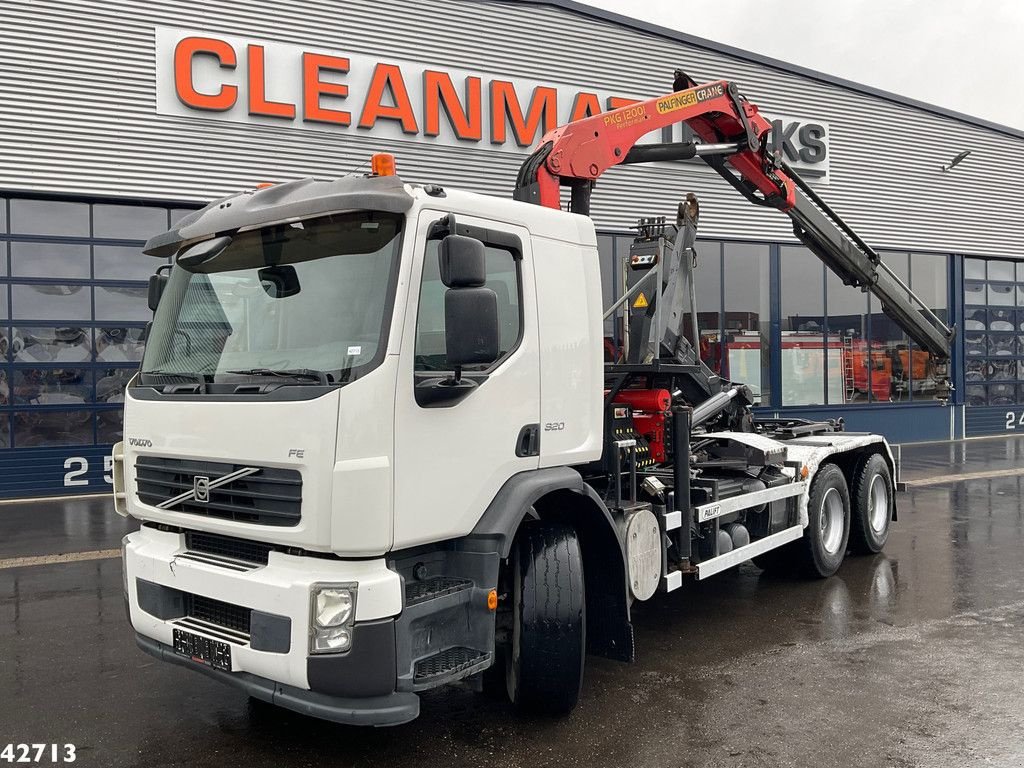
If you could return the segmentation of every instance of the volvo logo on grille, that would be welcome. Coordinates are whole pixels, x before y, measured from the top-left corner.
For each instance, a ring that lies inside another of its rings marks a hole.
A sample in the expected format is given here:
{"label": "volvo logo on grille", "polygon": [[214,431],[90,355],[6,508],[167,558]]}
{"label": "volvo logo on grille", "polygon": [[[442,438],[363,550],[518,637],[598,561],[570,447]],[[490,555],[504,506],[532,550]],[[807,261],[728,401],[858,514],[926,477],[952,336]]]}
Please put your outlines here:
{"label": "volvo logo on grille", "polygon": [[162,509],[168,509],[182,503],[193,501],[200,503],[208,503],[210,499],[210,492],[215,489],[226,485],[236,480],[258,473],[260,469],[256,467],[245,467],[215,479],[204,476],[194,476],[192,489],[169,499],[155,506]]}
{"label": "volvo logo on grille", "polygon": [[195,476],[193,484],[193,494],[195,501],[205,503],[209,502],[210,482],[210,478],[203,476]]}

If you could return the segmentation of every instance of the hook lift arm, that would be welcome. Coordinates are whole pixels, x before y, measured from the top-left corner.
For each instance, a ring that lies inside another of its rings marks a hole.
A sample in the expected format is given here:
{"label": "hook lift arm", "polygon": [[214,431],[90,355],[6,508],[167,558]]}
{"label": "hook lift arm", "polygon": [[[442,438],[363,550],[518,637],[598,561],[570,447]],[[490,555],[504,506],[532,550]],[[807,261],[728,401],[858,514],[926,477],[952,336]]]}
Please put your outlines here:
{"label": "hook lift arm", "polygon": [[[699,85],[678,69],[673,86],[675,92],[568,123],[549,132],[522,166],[518,175],[514,199],[561,209],[561,186],[570,187],[570,210],[588,216],[594,182],[608,169],[621,164],[681,160],[700,157],[752,203],[776,208],[791,217],[795,235],[848,285],[868,290],[879,299],[884,312],[901,326],[915,343],[931,354],[940,386],[940,397],[946,397],[950,387],[948,365],[955,333],[883,263],[879,255],[852,230],[782,158],[780,150],[769,146],[771,123],[759,113],[758,108],[739,94],[735,83],[722,80]],[[641,145],[636,143],[646,134],[681,122],[687,124],[700,141]]]}

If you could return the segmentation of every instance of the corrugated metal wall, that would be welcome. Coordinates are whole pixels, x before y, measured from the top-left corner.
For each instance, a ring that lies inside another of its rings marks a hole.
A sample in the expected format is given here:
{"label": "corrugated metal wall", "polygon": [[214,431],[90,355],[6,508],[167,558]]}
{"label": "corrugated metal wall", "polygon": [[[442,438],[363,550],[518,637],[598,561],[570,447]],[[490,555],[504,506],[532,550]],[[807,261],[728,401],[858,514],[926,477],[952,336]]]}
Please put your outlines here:
{"label": "corrugated metal wall", "polygon": [[[196,0],[35,0],[8,0],[0,4],[0,189],[188,200],[204,200],[267,180],[338,176],[360,164],[381,142],[362,136],[339,138],[330,133],[158,115],[155,111],[154,25],[175,26],[482,71],[641,96],[667,92],[673,68],[681,66],[700,79],[734,78],[765,111],[820,119],[830,124],[831,183],[821,189],[827,200],[878,246],[1024,257],[1024,207],[1016,190],[1024,173],[1024,140],[795,74],[549,6],[466,0],[235,0],[225,5]],[[702,235],[788,240],[786,218],[748,205],[705,168],[631,168],[611,172],[600,183],[593,214],[600,228],[623,229],[640,215],[669,214],[683,192],[694,190],[702,197]],[[429,147],[411,142],[391,142],[405,178],[465,187],[501,195],[509,194],[522,154],[485,149]],[[974,150],[969,160],[949,174],[939,168],[962,149]]]}

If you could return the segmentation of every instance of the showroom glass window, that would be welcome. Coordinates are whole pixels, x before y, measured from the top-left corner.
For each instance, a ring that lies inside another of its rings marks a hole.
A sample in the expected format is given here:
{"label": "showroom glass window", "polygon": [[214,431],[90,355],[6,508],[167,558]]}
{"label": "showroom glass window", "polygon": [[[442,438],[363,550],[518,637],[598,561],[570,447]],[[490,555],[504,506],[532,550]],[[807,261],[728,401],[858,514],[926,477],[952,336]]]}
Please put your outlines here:
{"label": "showroom glass window", "polygon": [[[721,374],[725,356],[725,347],[722,340],[722,259],[723,243],[716,241],[698,240],[696,244],[696,263],[694,269],[694,275],[701,360],[715,372]],[[684,323],[684,336],[692,342],[693,336],[691,315],[687,314]]]}
{"label": "showroom glass window", "polygon": [[[857,288],[847,286],[806,249],[799,246],[780,246],[781,406],[804,405],[907,402],[934,399],[939,387],[931,356],[912,343],[898,324],[882,312],[878,300]],[[948,255],[883,251],[881,260],[941,319],[948,323]]]}
{"label": "showroom glass window", "polygon": [[1024,403],[1024,265],[1009,260],[964,258],[964,319],[963,323],[965,374],[965,403],[970,406],[1006,406]]}
{"label": "showroom glass window", "polygon": [[726,242],[722,248],[724,297],[723,316],[723,334],[724,352],[721,374],[730,380],[747,384],[752,390],[756,404],[770,404],[770,358],[769,245],[762,244]]}
{"label": "showroom glass window", "polygon": [[[873,402],[901,402],[933,400],[938,392],[938,384],[931,356],[909,340],[898,324],[883,313],[878,299],[869,297],[870,317],[871,360],[876,369],[873,375],[871,398]],[[895,252],[883,252],[881,257],[894,273],[943,321],[948,322],[948,256],[944,254],[930,254]]]}
{"label": "showroom glass window", "polygon": [[121,410],[125,385],[137,367],[143,351],[143,329],[150,315],[146,300],[146,281],[160,262],[140,253],[146,239],[164,231],[187,211],[160,206],[11,197],[0,201],[0,450],[66,446],[107,445],[121,439]]}
{"label": "showroom glass window", "polygon": [[[947,325],[951,322],[948,303],[948,282],[949,258],[946,254],[923,253],[911,253],[909,257],[910,263],[910,286],[914,292],[931,311]],[[939,392],[939,377],[937,377],[931,355],[921,349],[913,342],[910,346],[909,358],[913,363],[909,365],[910,385],[913,400],[933,400]],[[1010,270],[1010,282],[1007,289],[1010,311],[1016,301],[1015,290],[1012,284],[1014,270]]]}
{"label": "showroom glass window", "polygon": [[781,309],[781,405],[826,405],[826,382],[840,381],[839,371],[836,365],[840,352],[838,340],[826,339],[825,328],[825,271],[823,263],[806,248],[795,246],[781,246],[780,251]]}

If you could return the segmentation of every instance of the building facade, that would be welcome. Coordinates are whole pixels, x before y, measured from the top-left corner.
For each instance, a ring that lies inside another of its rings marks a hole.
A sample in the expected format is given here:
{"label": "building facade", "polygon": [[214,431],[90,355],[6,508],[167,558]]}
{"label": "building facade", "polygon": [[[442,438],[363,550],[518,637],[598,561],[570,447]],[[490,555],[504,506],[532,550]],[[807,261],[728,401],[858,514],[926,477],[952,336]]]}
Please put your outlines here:
{"label": "building facade", "polygon": [[[795,240],[784,215],[751,206],[698,161],[617,168],[600,180],[593,205],[608,299],[621,284],[621,264],[637,217],[672,215],[679,200],[692,190],[702,201],[698,266],[701,355],[717,371],[752,385],[763,413],[844,419],[850,428],[880,431],[895,441],[942,439],[1024,430],[1024,205],[1014,191],[1024,171],[1024,133],[567,1],[411,0],[205,3],[49,0],[0,4],[0,497],[107,490],[109,447],[121,437],[120,402],[144,345],[146,279],[159,263],[140,253],[143,242],[204,202],[261,183],[364,172],[374,151],[394,152],[402,178],[509,196],[520,163],[543,132],[558,123],[667,92],[677,66],[701,81],[730,79],[775,122],[774,139],[785,155],[934,311],[957,328],[953,399],[937,403],[933,366],[868,295],[845,286]],[[614,356],[620,329],[609,321],[605,348]],[[654,141],[684,138],[678,130]]]}

